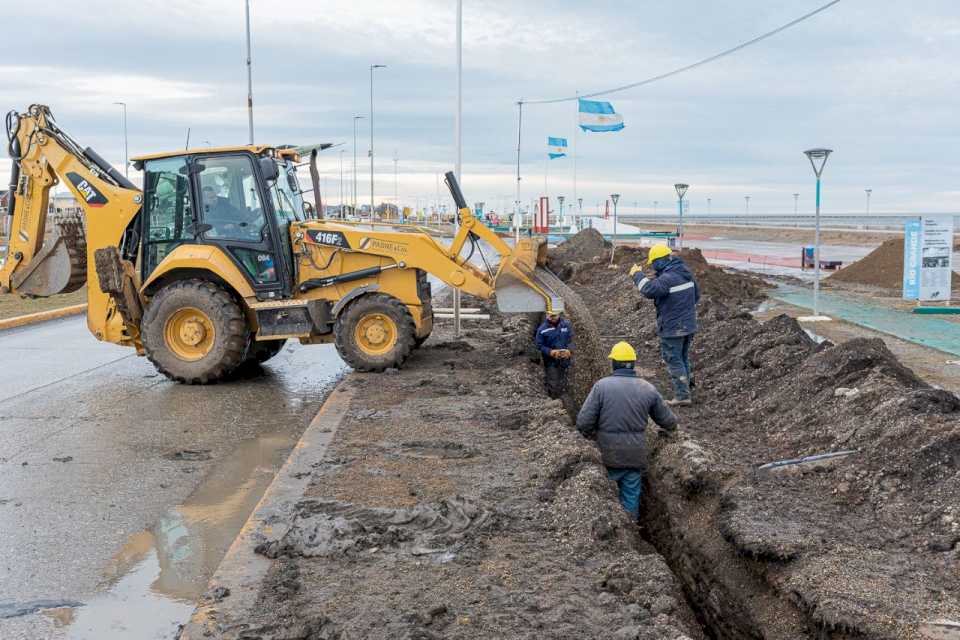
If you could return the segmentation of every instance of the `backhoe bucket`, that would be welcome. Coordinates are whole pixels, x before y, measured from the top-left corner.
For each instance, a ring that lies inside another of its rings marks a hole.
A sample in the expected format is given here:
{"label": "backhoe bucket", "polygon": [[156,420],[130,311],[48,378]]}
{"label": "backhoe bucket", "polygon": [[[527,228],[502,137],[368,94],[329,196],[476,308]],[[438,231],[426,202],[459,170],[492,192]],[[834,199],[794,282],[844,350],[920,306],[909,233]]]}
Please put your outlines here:
{"label": "backhoe bucket", "polygon": [[562,282],[554,275],[542,266],[546,263],[546,243],[540,239],[521,239],[509,257],[502,259],[495,283],[496,298],[499,310],[508,313],[539,312],[562,312],[564,308],[563,298],[558,292]]}
{"label": "backhoe bucket", "polygon": [[63,293],[69,293],[79,289],[86,283],[86,241],[82,219],[76,218],[67,218],[56,223],[44,242],[43,246],[30,262],[18,268],[12,278],[12,284],[19,293],[37,297],[46,297]]}

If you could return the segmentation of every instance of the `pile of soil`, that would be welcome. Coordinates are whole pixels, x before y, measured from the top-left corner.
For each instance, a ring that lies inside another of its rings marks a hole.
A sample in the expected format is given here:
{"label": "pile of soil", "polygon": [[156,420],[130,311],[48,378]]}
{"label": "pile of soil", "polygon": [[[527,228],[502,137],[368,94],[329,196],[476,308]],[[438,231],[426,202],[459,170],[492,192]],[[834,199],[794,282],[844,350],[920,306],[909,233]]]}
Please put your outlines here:
{"label": "pile of soil", "polygon": [[[918,638],[924,622],[940,618],[960,620],[960,504],[960,398],[930,387],[897,361],[880,340],[856,339],[839,346],[815,343],[793,319],[783,315],[761,324],[745,311],[753,287],[719,271],[703,279],[704,296],[699,309],[701,329],[694,342],[693,357],[697,383],[694,407],[679,409],[683,432],[677,442],[665,445],[653,437],[643,516],[650,540],[667,559],[709,632],[715,638],[865,638],[883,640]],[[580,262],[571,272],[570,286],[582,295],[603,335],[604,348],[624,337],[638,348],[641,365],[666,396],[669,388],[658,353],[653,304],[638,295],[631,281],[599,260]],[[766,463],[842,451],[855,453],[822,461],[758,469]],[[694,257],[683,256],[702,275]]]}
{"label": "pile of soil", "polygon": [[841,282],[867,285],[891,289],[898,289],[902,288],[904,260],[904,242],[902,238],[895,238],[886,241],[871,253],[859,260],[848,265],[829,276],[828,280]]}
{"label": "pile of soil", "polygon": [[[463,339],[453,341],[446,324],[437,325],[430,340],[413,354],[403,369],[391,374],[351,374],[336,393],[352,392],[349,410],[323,460],[317,460],[307,494],[298,506],[292,529],[282,537],[263,540],[257,551],[274,562],[255,609],[239,626],[216,631],[219,638],[273,639],[598,638],[629,640],[702,640],[704,636],[663,558],[644,540],[621,507],[594,446],[575,433],[563,403],[544,397],[541,370],[526,356],[537,318],[519,316],[502,323],[495,310],[471,299],[498,320],[467,330]],[[567,308],[580,309],[572,295]]]}

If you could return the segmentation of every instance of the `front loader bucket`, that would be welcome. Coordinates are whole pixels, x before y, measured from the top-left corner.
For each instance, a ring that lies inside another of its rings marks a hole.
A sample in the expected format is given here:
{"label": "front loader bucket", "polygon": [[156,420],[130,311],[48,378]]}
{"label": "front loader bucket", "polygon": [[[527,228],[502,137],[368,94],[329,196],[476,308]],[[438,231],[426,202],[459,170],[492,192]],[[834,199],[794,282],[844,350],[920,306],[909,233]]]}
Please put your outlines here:
{"label": "front loader bucket", "polygon": [[69,293],[79,289],[86,283],[86,240],[82,221],[77,218],[57,222],[38,253],[26,264],[19,267],[14,273],[11,281],[17,292],[35,297],[46,297],[63,293]]}
{"label": "front loader bucket", "polygon": [[546,260],[546,243],[539,239],[521,239],[509,257],[502,259],[495,283],[496,298],[499,310],[506,313],[541,312],[550,311],[559,313],[565,309],[562,296],[558,293],[561,282],[558,278],[542,266]]}

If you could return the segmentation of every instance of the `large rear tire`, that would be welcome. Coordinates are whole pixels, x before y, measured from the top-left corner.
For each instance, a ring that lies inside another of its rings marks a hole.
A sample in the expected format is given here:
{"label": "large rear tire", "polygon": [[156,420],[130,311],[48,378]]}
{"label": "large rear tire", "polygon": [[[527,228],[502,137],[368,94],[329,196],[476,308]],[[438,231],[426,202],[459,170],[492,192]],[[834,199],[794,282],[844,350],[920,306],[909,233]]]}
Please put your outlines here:
{"label": "large rear tire", "polygon": [[148,357],[160,372],[176,381],[189,384],[204,384],[217,382],[226,376],[243,361],[250,337],[246,319],[239,305],[222,287],[207,281],[193,279],[173,282],[155,294],[146,310],[142,324],[142,340]]}
{"label": "large rear tire", "polygon": [[378,372],[388,368],[399,368],[415,347],[415,323],[406,306],[398,300],[385,294],[367,294],[350,303],[338,316],[334,329],[336,346],[339,354],[354,370]]}

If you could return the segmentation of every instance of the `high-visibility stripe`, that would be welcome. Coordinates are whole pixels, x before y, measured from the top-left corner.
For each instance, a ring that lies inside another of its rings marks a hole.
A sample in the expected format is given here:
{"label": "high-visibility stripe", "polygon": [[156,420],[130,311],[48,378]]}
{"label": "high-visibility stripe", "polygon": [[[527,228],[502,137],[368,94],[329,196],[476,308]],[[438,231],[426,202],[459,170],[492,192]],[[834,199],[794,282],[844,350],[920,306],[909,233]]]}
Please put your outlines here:
{"label": "high-visibility stripe", "polygon": [[669,293],[674,293],[682,291],[688,289],[692,288],[695,286],[693,281],[691,281],[683,284],[671,287],[670,286]]}
{"label": "high-visibility stripe", "polygon": [[649,278],[643,278],[638,284],[638,289],[642,290],[643,287],[649,282]]}
{"label": "high-visibility stripe", "polygon": [[557,328],[555,327],[548,327],[550,328],[546,328],[540,331],[541,334],[548,332],[553,331]]}

